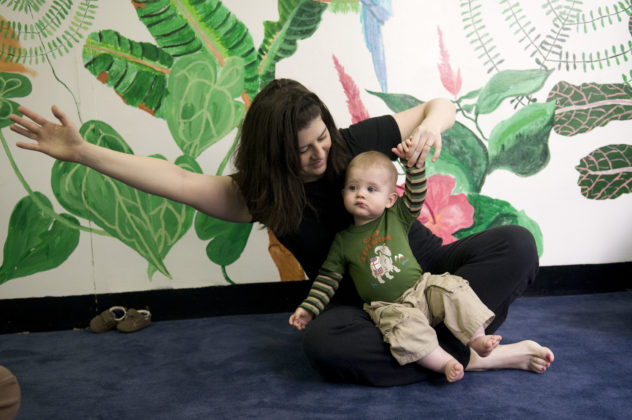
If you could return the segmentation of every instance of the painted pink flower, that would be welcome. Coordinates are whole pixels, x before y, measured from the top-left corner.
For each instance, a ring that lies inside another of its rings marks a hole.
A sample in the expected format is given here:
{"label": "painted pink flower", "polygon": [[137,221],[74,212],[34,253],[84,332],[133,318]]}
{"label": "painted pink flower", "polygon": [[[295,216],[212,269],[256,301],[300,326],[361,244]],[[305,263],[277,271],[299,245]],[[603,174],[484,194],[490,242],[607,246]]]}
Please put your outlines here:
{"label": "painted pink flower", "polygon": [[[423,208],[418,219],[436,235],[442,239],[444,244],[449,244],[457,239],[452,235],[458,230],[469,227],[473,224],[473,219],[474,209],[468,201],[465,194],[461,194],[451,195],[456,183],[454,177],[438,174],[436,174],[427,179],[427,193]],[[399,195],[403,194],[404,186],[397,186],[397,191]]]}
{"label": "painted pink flower", "polygon": [[340,81],[344,89],[347,100],[347,106],[352,118],[352,123],[356,123],[365,120],[370,116],[360,97],[360,91],[355,82],[345,71],[343,66],[340,64],[335,55],[332,55],[335,67],[338,73]]}
{"label": "painted pink flower", "polygon": [[455,74],[450,64],[450,59],[448,51],[445,46],[443,40],[443,34],[439,26],[437,28],[439,40],[439,45],[441,57],[441,61],[438,67],[440,75],[440,79],[443,85],[454,97],[456,99],[461,88],[462,82],[460,69],[458,69],[457,74]]}

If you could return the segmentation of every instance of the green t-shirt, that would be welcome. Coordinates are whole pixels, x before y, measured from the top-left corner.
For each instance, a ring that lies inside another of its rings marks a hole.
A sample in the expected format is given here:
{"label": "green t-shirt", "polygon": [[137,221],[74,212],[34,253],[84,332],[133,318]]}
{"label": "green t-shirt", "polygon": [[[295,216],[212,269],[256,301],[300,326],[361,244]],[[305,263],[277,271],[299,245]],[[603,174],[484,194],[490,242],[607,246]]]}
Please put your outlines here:
{"label": "green t-shirt", "polygon": [[423,273],[409,246],[408,232],[413,221],[419,214],[425,197],[426,189],[425,167],[419,168],[407,168],[404,195],[398,199],[394,206],[384,212],[378,219],[361,226],[353,225],[337,234],[331,247],[327,259],[323,264],[307,298],[300,306],[318,315],[329,302],[338,287],[344,272],[348,269],[360,297],[367,303],[374,301],[394,301],[406,290],[413,286]]}
{"label": "green t-shirt", "polygon": [[332,245],[327,259],[321,268],[323,272],[343,273],[347,268],[361,298],[366,302],[377,301],[394,301],[406,290],[414,285],[421,275],[422,271],[411,250],[408,239],[408,231],[412,222],[415,218],[404,204],[404,200],[398,199],[395,205],[384,212],[380,218],[361,226],[352,226],[337,234]]}

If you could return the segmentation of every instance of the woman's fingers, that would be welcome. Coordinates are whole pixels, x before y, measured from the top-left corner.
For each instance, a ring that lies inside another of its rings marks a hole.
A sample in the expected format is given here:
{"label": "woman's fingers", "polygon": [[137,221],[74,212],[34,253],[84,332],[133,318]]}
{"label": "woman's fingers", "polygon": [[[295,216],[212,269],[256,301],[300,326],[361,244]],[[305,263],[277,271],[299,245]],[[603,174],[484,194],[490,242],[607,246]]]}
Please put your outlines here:
{"label": "woman's fingers", "polygon": [[440,155],[442,147],[442,143],[440,137],[438,141],[434,144],[435,150],[432,158],[432,162],[436,162],[438,159]]}
{"label": "woman's fingers", "polygon": [[44,125],[47,121],[46,119],[37,113],[28,108],[21,106],[19,108],[18,106],[18,111],[40,126]]}
{"label": "woman's fingers", "polygon": [[72,123],[65,113],[60,110],[56,105],[53,105],[51,109],[53,114],[64,126],[68,126],[72,125]]}
{"label": "woman's fingers", "polygon": [[32,131],[24,128],[19,125],[12,124],[9,128],[16,133],[28,138],[34,139],[38,136]]}
{"label": "woman's fingers", "polygon": [[405,159],[406,157],[406,155],[403,150],[402,147],[401,143],[395,147],[390,150],[400,159]]}
{"label": "woman's fingers", "polygon": [[432,155],[432,161],[436,162],[440,155],[441,151],[441,138],[440,134],[435,134],[431,132],[420,133],[419,137],[415,143],[416,147],[414,148],[414,152],[409,154],[409,166],[416,165],[419,169],[426,160],[434,146],[434,151]]}
{"label": "woman's fingers", "polygon": [[423,139],[419,139],[416,141],[412,140],[412,143],[407,154],[408,166],[411,167],[417,165],[419,161],[425,159],[425,155],[427,155],[426,147]]}
{"label": "woman's fingers", "polygon": [[[22,117],[12,114],[10,118],[16,125],[12,125],[11,128],[12,129],[20,134],[24,135],[28,137],[33,138],[32,136],[39,130],[40,126]],[[29,135],[25,134],[28,131]],[[19,131],[14,129],[19,129]]]}

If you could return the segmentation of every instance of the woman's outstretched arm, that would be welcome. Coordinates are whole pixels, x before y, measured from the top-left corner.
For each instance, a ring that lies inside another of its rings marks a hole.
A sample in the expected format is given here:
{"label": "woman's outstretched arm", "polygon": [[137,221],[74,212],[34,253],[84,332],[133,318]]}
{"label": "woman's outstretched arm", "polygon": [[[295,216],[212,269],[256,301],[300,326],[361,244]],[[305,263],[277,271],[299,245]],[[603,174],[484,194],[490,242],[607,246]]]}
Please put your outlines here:
{"label": "woman's outstretched arm", "polygon": [[189,205],[204,213],[216,218],[233,222],[250,222],[251,216],[237,186],[230,177],[199,174],[187,171],[172,163],[164,160],[127,154],[115,151],[89,143],[83,139],[73,122],[54,105],[51,110],[61,124],[52,122],[24,106],[18,109],[24,116],[11,115],[10,119],[16,124],[11,125],[11,130],[33,141],[23,141],[16,143],[19,148],[41,152],[59,160],[79,163],[145,192],[157,195]]}
{"label": "woman's outstretched arm", "polygon": [[436,161],[440,155],[441,149],[441,134],[451,128],[455,121],[456,115],[456,109],[454,104],[450,100],[443,98],[436,98],[429,101],[396,114],[394,116],[400,130],[402,140],[410,139],[412,145],[404,155],[401,147],[393,150],[400,158],[405,158],[413,166],[416,162],[418,167],[426,158],[434,145],[435,149],[432,160]]}

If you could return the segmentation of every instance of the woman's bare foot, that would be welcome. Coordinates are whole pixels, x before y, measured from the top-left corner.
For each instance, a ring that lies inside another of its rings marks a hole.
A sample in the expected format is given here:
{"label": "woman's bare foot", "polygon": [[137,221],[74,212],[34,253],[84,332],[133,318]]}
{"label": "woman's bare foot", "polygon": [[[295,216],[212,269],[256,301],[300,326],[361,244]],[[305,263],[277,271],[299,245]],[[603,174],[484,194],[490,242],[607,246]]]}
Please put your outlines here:
{"label": "woman's bare foot", "polygon": [[472,339],[468,344],[480,357],[487,357],[499,344],[502,338],[500,335],[482,335]]}
{"label": "woman's bare foot", "polygon": [[444,366],[444,373],[448,382],[455,382],[462,379],[464,376],[464,370],[462,365],[455,359],[451,359],[453,360],[447,362]]}
{"label": "woman's bare foot", "polygon": [[554,354],[549,348],[542,346],[531,340],[525,340],[520,342],[504,345],[498,345],[494,351],[490,353],[488,357],[480,357],[477,352],[471,352],[470,361],[465,371],[480,371],[496,369],[517,369],[542,373],[546,371],[554,360]]}

